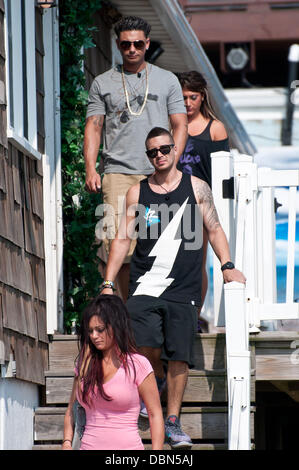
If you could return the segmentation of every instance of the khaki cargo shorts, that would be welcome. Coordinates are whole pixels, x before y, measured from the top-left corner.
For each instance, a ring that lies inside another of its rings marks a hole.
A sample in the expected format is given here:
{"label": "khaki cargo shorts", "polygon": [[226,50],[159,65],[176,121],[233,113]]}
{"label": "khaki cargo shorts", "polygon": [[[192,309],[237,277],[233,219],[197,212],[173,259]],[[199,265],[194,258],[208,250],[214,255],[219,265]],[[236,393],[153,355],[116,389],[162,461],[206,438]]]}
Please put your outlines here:
{"label": "khaki cargo shorts", "polygon": [[[125,198],[127,192],[130,187],[138,183],[149,175],[133,175],[109,173],[103,175],[102,182],[103,205],[104,204],[101,230],[97,231],[96,230],[97,238],[103,241],[102,248],[99,252],[99,257],[106,263],[107,263],[110,247],[113,239],[115,238],[124,208]],[[136,240],[132,240],[129,251],[125,259],[124,263],[130,263],[131,257],[136,245]]]}

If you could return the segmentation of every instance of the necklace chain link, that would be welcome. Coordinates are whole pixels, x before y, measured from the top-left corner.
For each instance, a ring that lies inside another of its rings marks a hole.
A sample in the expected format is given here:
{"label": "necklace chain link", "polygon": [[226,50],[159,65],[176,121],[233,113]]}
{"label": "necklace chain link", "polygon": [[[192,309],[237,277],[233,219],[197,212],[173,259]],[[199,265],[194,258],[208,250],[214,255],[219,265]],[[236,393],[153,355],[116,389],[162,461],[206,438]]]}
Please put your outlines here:
{"label": "necklace chain link", "polygon": [[153,178],[157,185],[158,185],[167,193],[169,193],[177,184],[181,179],[181,175],[180,178],[174,183],[176,184],[172,185],[169,189],[167,189],[162,185],[158,182],[154,174],[153,177]]}
{"label": "necklace chain link", "polygon": [[139,116],[141,115],[143,111],[147,101],[149,88],[148,71],[147,65],[145,62],[146,76],[146,88],[144,100],[140,110],[138,112],[134,112],[131,108],[129,101],[129,97],[125,82],[125,78],[123,64],[121,70],[123,86],[126,99],[127,106],[129,111],[131,115]]}

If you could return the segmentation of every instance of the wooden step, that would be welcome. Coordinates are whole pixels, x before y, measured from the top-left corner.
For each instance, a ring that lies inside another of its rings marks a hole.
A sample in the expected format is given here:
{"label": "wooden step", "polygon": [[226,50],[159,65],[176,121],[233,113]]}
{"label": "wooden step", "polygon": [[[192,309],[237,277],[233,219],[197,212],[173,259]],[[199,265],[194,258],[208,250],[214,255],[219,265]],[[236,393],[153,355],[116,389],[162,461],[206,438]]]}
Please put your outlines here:
{"label": "wooden step", "polygon": [[[191,450],[227,450],[227,444],[223,443],[196,443],[196,441],[193,445]],[[151,444],[149,443],[144,443],[144,446],[145,450],[151,450],[152,448]],[[163,449],[167,451],[171,450],[171,449],[170,445],[166,444],[164,444]]]}
{"label": "wooden step", "polygon": [[[192,447],[192,450],[227,450],[227,444],[223,443],[194,443]],[[45,451],[45,450],[49,451],[53,450],[54,451],[61,450],[61,444],[37,444],[32,447],[32,450],[38,450]],[[144,443],[144,446],[145,450],[152,450],[152,447],[150,443]],[[170,450],[170,446],[168,444],[164,444],[163,449],[167,451]]]}
{"label": "wooden step", "polygon": [[299,343],[299,332],[269,331],[251,335],[250,336],[250,343],[254,345],[256,366],[256,381],[299,381],[298,353]]}
{"label": "wooden step", "polygon": [[77,335],[54,335],[52,340],[49,344],[49,370],[54,371],[73,370],[74,368],[75,360],[78,355],[78,340]]}
{"label": "wooden step", "polygon": [[[227,438],[227,407],[208,406],[202,407],[183,407],[181,411],[180,420],[185,431],[190,435],[192,439],[200,439],[211,440],[220,439],[222,440]],[[35,441],[60,441],[63,437],[63,428],[64,416],[66,407],[44,407],[42,408],[37,408],[35,414],[34,433],[35,431]],[[149,421],[141,418],[139,420],[139,429],[142,439],[150,440]],[[252,407],[252,435],[254,435],[253,428],[253,413],[254,409]]]}
{"label": "wooden step", "polygon": [[205,370],[226,369],[226,355],[225,338],[225,334],[221,333],[201,333],[196,335],[194,350],[195,354],[195,368],[199,370]]}
{"label": "wooden step", "polygon": [[[227,383],[225,370],[202,370],[190,369],[187,385],[183,397],[183,403],[207,403],[211,402],[222,403],[227,401]],[[59,404],[68,404],[73,384],[74,371],[62,371],[56,372],[48,371],[45,373],[46,379],[46,404],[50,405]],[[251,401],[255,402],[255,388],[254,371],[252,371],[251,390]],[[162,398],[166,399],[166,393]]]}
{"label": "wooden step", "polygon": [[[225,335],[222,333],[213,334],[207,333],[196,334],[195,345],[195,368],[201,370],[226,369],[225,346]],[[53,371],[73,370],[75,361],[78,354],[78,339],[76,335],[54,335],[52,340],[49,345],[49,370],[55,372]]]}
{"label": "wooden step", "polygon": [[[227,402],[226,371],[208,371],[190,370],[187,384],[183,398],[183,402]],[[46,371],[46,404],[68,404],[73,384],[73,378],[74,374],[72,371],[56,372]]]}
{"label": "wooden step", "polygon": [[68,404],[70,397],[72,389],[74,377],[74,371],[70,370],[65,370],[63,371],[55,371],[57,372],[49,371],[45,371],[46,391],[46,403],[51,405],[56,404]]}
{"label": "wooden step", "polygon": [[[191,402],[227,402],[227,396],[226,373],[223,371],[202,371],[192,370],[189,375],[187,384],[182,401],[187,403]],[[46,404],[52,405],[55,404],[68,404],[73,384],[73,372],[59,372],[53,373],[49,370],[46,374]],[[254,389],[254,385],[252,385],[253,391]]]}
{"label": "wooden step", "polygon": [[[261,332],[257,334],[251,334],[249,339],[252,353],[252,366],[256,371],[256,378],[258,381],[269,380],[286,380],[299,380],[299,368],[296,360],[298,355],[296,352],[299,344],[299,332],[292,332],[277,331],[273,332]],[[225,333],[202,333],[196,335],[195,346],[195,368],[201,370],[226,369],[226,358]],[[49,345],[49,369],[52,371],[62,371],[65,369],[73,369],[75,360],[78,354],[78,343],[76,335],[54,335],[53,340]]]}
{"label": "wooden step", "polygon": [[61,450],[61,444],[35,444],[34,446],[33,444],[32,450],[33,450],[52,451],[50,450],[54,451]]}
{"label": "wooden step", "polygon": [[[227,407],[183,407],[181,413],[180,419],[185,431],[194,439],[222,439],[226,438],[227,432]],[[63,436],[63,424],[65,411],[65,407],[54,408],[50,407],[44,407],[36,409],[35,416],[35,441],[50,441],[61,440]],[[149,425],[148,420],[140,418],[139,423],[139,428],[142,439],[150,439]]]}

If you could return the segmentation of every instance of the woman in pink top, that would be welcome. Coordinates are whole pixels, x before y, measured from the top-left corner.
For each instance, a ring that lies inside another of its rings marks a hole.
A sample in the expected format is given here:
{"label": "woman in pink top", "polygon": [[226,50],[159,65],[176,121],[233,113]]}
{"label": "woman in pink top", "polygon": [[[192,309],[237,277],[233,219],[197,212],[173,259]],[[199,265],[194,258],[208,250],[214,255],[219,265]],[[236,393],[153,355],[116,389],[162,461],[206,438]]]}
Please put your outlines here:
{"label": "woman in pink top", "polygon": [[148,360],[137,352],[130,325],[128,313],[125,306],[120,298],[114,295],[99,295],[89,304],[83,314],[79,335],[80,343],[80,348],[70,402],[64,420],[64,436],[62,450],[72,450],[73,430],[74,426],[72,409],[76,398],[85,410],[86,422],[81,444],[80,450],[140,450],[144,449],[138,430],[138,419],[140,408],[140,398],[144,401],[148,410],[152,443],[152,449],[162,450],[164,441],[164,424],[158,389],[152,368]]}

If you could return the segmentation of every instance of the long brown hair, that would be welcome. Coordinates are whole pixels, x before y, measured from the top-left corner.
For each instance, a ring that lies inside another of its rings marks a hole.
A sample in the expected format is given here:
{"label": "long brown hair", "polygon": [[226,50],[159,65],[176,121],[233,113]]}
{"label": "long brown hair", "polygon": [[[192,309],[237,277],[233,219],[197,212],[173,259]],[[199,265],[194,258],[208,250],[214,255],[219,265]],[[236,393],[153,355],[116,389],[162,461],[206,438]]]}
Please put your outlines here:
{"label": "long brown hair", "polygon": [[182,89],[185,89],[189,91],[200,93],[202,94],[203,98],[202,104],[200,110],[201,114],[207,119],[218,119],[212,106],[209,97],[207,82],[201,73],[194,71],[190,71],[188,72],[178,73],[177,76],[181,85]]}
{"label": "long brown hair", "polygon": [[[104,295],[99,295],[88,304],[83,313],[82,319],[79,331],[79,339],[80,349],[77,362],[79,395],[83,402],[90,405],[96,389],[104,399],[109,401],[111,399],[105,392],[103,388],[103,353],[92,344],[89,334],[89,325],[90,319],[94,316],[99,317],[104,324],[107,330],[111,327],[113,336],[120,360],[127,373],[128,369],[128,359],[132,354],[137,353],[137,349],[130,323],[129,315],[125,305],[119,297],[115,295]],[[135,368],[132,360],[133,369],[135,375]]]}

